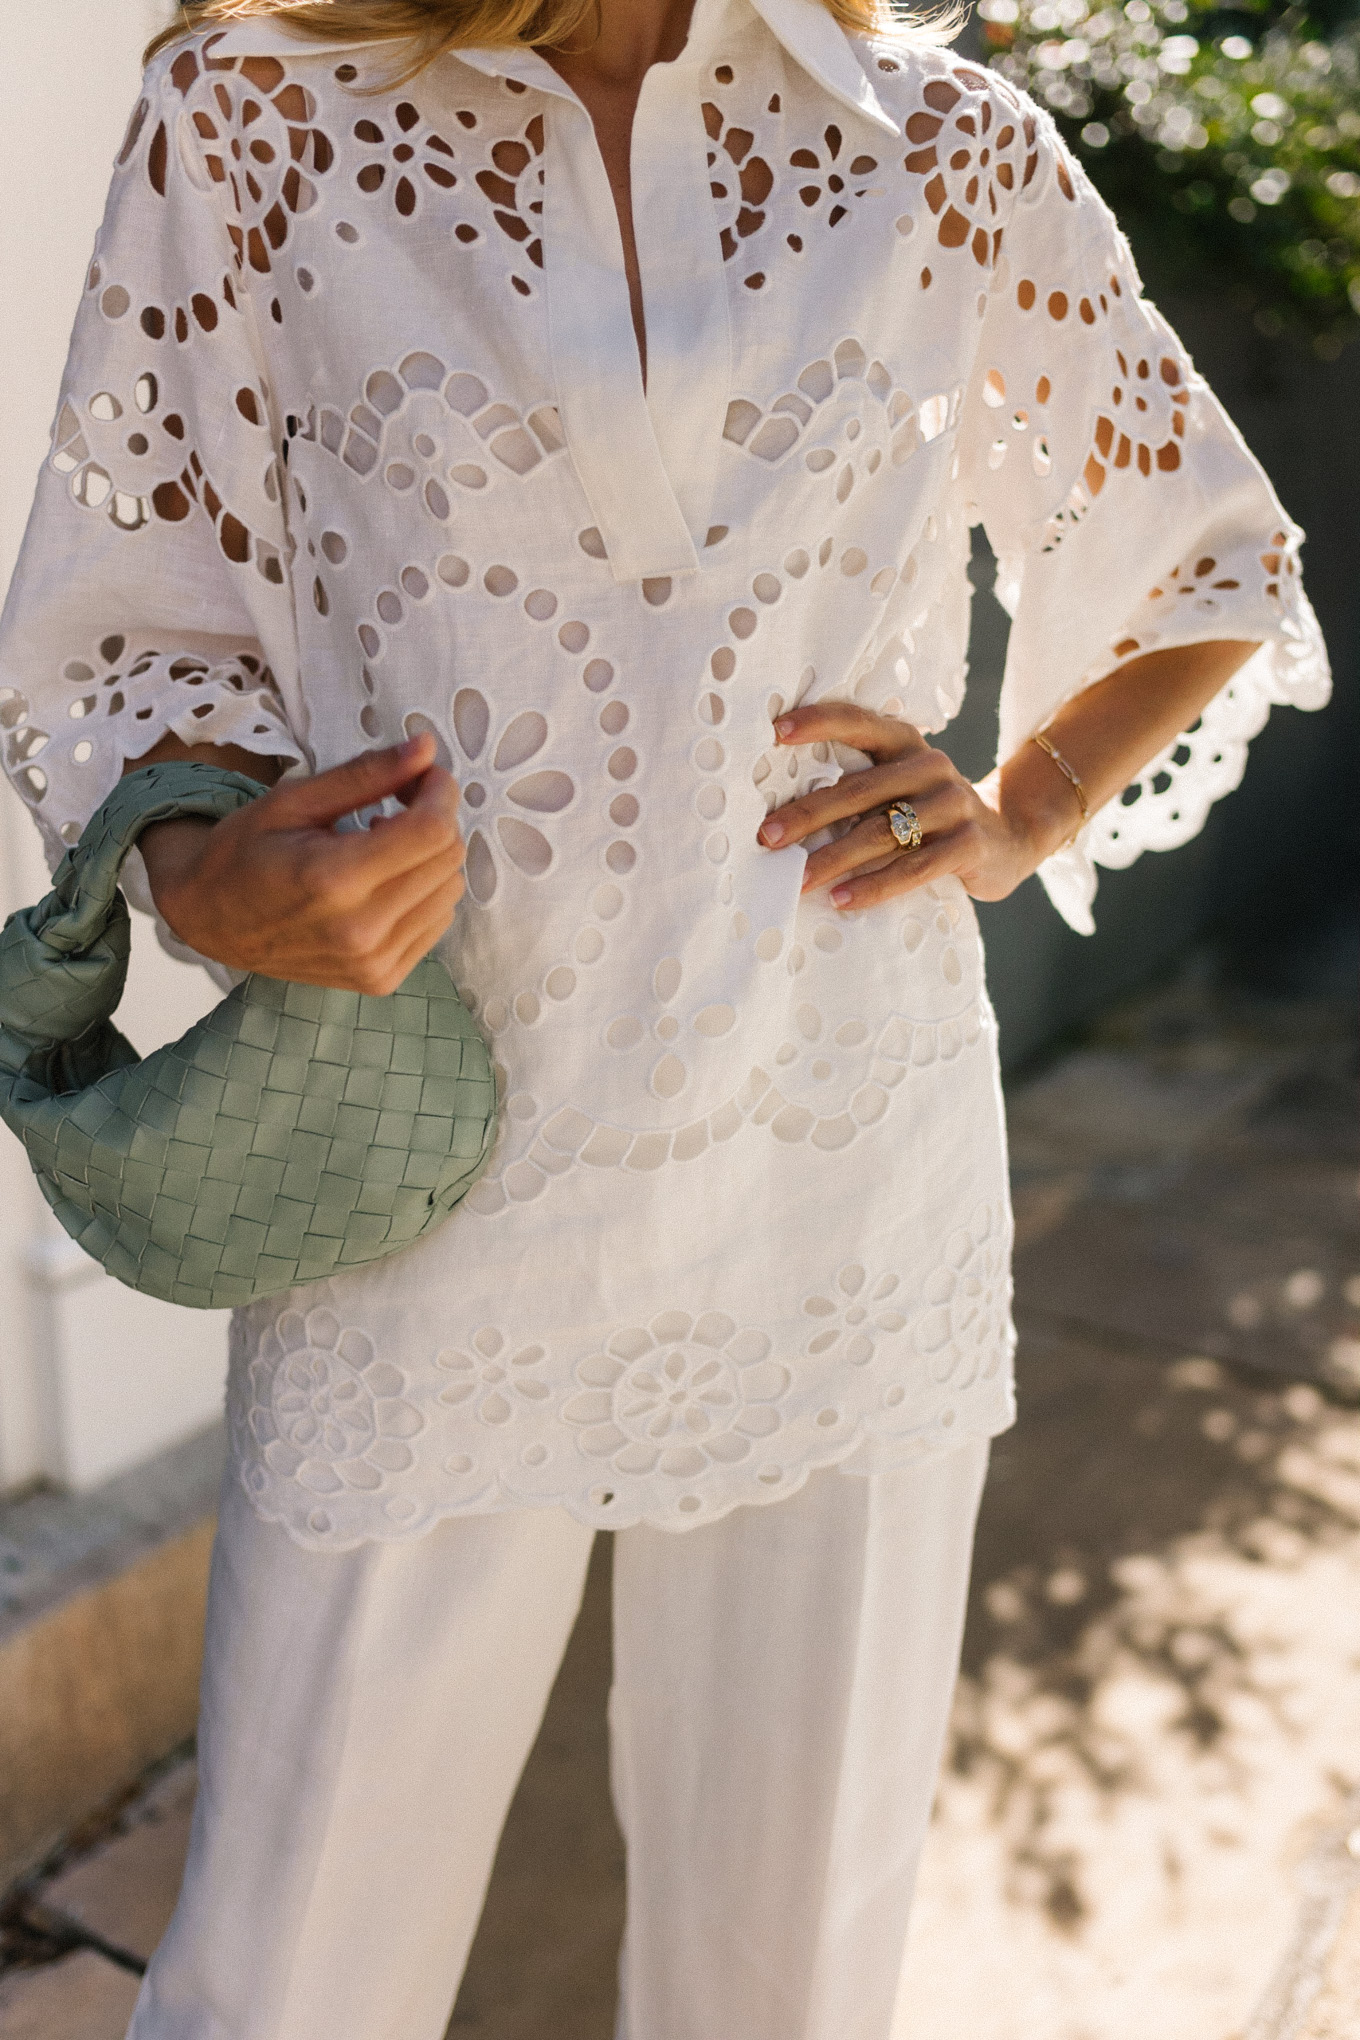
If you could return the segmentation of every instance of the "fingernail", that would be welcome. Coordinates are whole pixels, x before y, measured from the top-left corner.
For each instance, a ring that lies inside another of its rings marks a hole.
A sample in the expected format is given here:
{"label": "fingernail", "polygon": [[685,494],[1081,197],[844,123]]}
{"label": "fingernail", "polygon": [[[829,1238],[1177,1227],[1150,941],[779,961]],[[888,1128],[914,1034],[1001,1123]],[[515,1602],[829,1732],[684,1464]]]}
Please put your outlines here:
{"label": "fingernail", "polygon": [[787,738],[794,733],[796,726],[795,719],[791,716],[785,716],[775,721],[775,728],[778,735],[782,738]]}
{"label": "fingernail", "polygon": [[776,846],[784,840],[787,832],[784,824],[777,820],[768,820],[762,827],[760,833],[762,840],[770,847]]}
{"label": "fingernail", "polygon": [[829,896],[831,902],[839,907],[849,904],[853,896],[851,887],[847,885],[841,885],[831,888]]}

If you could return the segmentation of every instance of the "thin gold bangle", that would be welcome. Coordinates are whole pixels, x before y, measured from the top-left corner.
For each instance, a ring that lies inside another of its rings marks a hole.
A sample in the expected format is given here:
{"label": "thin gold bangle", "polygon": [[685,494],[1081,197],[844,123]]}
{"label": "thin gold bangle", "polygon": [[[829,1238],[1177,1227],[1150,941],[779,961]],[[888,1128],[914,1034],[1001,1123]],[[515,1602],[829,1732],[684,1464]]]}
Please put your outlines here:
{"label": "thin gold bangle", "polygon": [[1072,787],[1080,807],[1083,823],[1088,823],[1091,817],[1084,786],[1076,771],[1059,751],[1045,732],[1041,731],[1033,734],[1030,740],[1049,756]]}

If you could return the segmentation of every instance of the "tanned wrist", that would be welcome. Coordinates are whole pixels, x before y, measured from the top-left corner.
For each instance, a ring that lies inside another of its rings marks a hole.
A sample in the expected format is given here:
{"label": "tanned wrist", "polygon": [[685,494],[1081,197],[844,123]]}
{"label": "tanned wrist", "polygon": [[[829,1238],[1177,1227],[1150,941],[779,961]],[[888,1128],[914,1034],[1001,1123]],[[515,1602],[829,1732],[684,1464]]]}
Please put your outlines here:
{"label": "tanned wrist", "polygon": [[[1069,843],[1082,825],[1081,811],[1073,790],[1041,752],[1029,746],[992,775],[990,799],[1030,872]],[[981,785],[978,791],[985,800],[990,796]]]}
{"label": "tanned wrist", "polygon": [[139,843],[152,896],[159,910],[164,912],[164,902],[195,867],[202,853],[206,836],[215,824],[207,818],[182,817],[153,824],[142,832]]}

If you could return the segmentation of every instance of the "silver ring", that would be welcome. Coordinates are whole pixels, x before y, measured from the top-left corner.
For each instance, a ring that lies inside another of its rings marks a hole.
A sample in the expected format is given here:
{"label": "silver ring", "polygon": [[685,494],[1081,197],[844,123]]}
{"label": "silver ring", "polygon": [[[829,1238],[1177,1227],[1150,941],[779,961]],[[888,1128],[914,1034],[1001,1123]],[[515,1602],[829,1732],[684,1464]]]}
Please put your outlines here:
{"label": "silver ring", "polygon": [[918,815],[907,800],[897,800],[890,804],[886,811],[887,820],[894,839],[903,851],[913,851],[922,847],[923,835]]}

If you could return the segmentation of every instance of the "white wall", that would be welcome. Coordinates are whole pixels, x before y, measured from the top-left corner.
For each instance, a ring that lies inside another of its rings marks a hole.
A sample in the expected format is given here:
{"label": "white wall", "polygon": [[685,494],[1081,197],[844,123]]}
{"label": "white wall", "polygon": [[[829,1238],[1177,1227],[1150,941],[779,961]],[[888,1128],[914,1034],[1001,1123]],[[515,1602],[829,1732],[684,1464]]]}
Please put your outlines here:
{"label": "white wall", "polygon": [[[0,587],[8,580],[48,441],[69,331],[117,149],[137,94],[140,48],[169,11],[157,0],[4,0],[5,52],[0,71],[0,308]],[[198,1428],[218,1413],[225,1362],[225,1317],[162,1306],[113,1284],[61,1231],[40,1200],[19,1144],[0,1128],[0,1491],[41,1476],[75,1488],[90,1486]],[[203,974],[166,958],[143,918],[137,917],[133,967],[118,1020],[133,1042],[144,1050],[177,1035],[218,997]],[[0,786],[0,915],[38,898],[48,885],[36,833],[15,796]]]}

